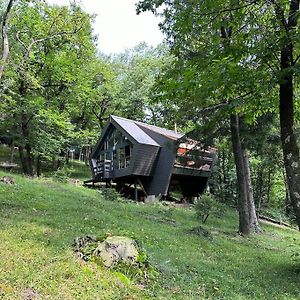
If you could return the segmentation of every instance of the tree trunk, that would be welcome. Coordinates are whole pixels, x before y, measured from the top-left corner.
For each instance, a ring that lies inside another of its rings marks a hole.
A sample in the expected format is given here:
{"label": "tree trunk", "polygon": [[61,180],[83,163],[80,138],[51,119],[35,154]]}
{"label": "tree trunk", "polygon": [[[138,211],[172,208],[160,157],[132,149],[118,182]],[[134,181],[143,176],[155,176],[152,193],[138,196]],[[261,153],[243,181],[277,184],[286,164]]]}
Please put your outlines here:
{"label": "tree trunk", "polygon": [[285,172],[285,170],[283,170],[283,176],[285,187],[285,211],[288,216],[291,212],[291,205],[289,189],[288,187],[287,180]]}
{"label": "tree trunk", "polygon": [[248,204],[248,192],[246,178],[246,173],[243,154],[243,150],[240,137],[240,132],[239,117],[236,115],[231,115],[230,119],[232,144],[235,162],[236,168],[237,177],[238,193],[239,193],[238,198],[239,225],[239,232],[245,235],[249,235],[250,233],[249,211]]}
{"label": "tree trunk", "polygon": [[42,155],[38,154],[36,160],[36,173],[39,178],[41,175],[41,156]]}
{"label": "tree trunk", "polygon": [[25,147],[21,146],[19,146],[19,155],[22,167],[22,170],[24,174],[32,176],[34,175],[33,160],[30,145],[29,147],[26,143]]}
{"label": "tree trunk", "polygon": [[81,161],[82,152],[82,148],[81,147],[79,154],[78,160]]}
{"label": "tree trunk", "polygon": [[25,147],[26,153],[26,161],[28,173],[27,174],[31,176],[35,175],[34,174],[34,169],[33,162],[34,162],[32,153],[31,148],[28,143],[27,145],[26,143]]}
{"label": "tree trunk", "polygon": [[8,21],[8,17],[11,9],[13,5],[14,0],[10,0],[3,15],[1,27],[2,41],[2,55],[0,65],[0,83],[2,78],[6,62],[7,62],[9,54],[9,41],[7,31]]}
{"label": "tree trunk", "polygon": [[14,162],[14,156],[15,146],[14,141],[12,141],[11,150],[11,154],[10,161],[12,165]]}
{"label": "tree trunk", "polygon": [[23,147],[21,146],[19,146],[19,155],[22,168],[22,170],[24,174],[28,174],[28,169],[25,157],[24,156]]}
{"label": "tree trunk", "polygon": [[271,194],[272,181],[271,178],[272,180],[271,175],[272,175],[271,172],[272,172],[270,166],[268,169],[267,187],[267,194],[266,203],[269,204],[270,202],[270,198],[271,198],[270,194]]}
{"label": "tree trunk", "polygon": [[261,207],[263,203],[263,187],[264,183],[263,179],[264,173],[264,169],[261,165],[261,167],[258,167],[256,183],[256,198],[258,201],[258,205],[257,210],[259,214]]}
{"label": "tree trunk", "polygon": [[283,150],[284,162],[287,178],[287,182],[290,194],[290,198],[296,218],[297,224],[300,230],[300,189],[299,150],[294,129],[294,96],[293,75],[290,69],[293,59],[292,55],[293,53],[293,46],[289,42],[281,51],[281,68],[282,74],[285,74],[279,83],[280,87],[279,95],[280,99],[280,108],[279,106],[280,114],[281,140]]}
{"label": "tree trunk", "polygon": [[68,149],[66,152],[66,164],[69,165],[69,158],[70,152]]}
{"label": "tree trunk", "polygon": [[261,230],[259,227],[258,220],[256,212],[255,204],[253,194],[253,188],[252,184],[250,167],[248,153],[247,154],[247,149],[243,148],[243,154],[245,170],[245,177],[247,189],[248,199],[248,200],[249,222],[251,231],[257,232],[261,232]]}

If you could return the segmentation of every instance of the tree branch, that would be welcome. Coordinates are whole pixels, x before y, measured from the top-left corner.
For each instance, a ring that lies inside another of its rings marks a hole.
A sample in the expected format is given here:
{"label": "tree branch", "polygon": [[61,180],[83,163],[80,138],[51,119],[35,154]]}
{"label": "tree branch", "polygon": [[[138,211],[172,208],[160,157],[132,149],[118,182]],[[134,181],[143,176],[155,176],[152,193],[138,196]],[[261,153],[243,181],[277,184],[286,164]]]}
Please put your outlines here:
{"label": "tree branch", "polygon": [[0,81],[1,81],[3,74],[6,62],[7,62],[9,54],[9,43],[7,31],[7,27],[8,17],[13,5],[14,0],[10,0],[7,6],[3,16],[1,28],[2,34],[2,54],[0,66]]}
{"label": "tree branch", "polygon": [[259,0],[254,0],[252,1],[251,1],[247,4],[237,6],[233,7],[229,7],[224,9],[222,9],[218,11],[213,11],[206,13],[201,14],[200,16],[208,16],[217,14],[218,15],[225,12],[230,12],[242,9],[250,6],[257,3],[258,1]]}

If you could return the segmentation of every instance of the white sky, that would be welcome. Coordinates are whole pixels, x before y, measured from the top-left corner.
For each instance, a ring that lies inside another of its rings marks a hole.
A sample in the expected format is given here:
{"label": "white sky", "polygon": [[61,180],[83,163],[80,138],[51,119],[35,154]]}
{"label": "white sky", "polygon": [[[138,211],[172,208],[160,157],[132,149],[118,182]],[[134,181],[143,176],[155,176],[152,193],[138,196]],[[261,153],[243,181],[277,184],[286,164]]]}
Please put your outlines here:
{"label": "white sky", "polygon": [[[158,27],[159,19],[154,16],[151,12],[146,12],[136,16],[135,8],[135,4],[139,0],[81,0],[82,6],[84,10],[91,14],[96,14],[96,21],[93,26],[95,34],[98,34],[98,47],[100,51],[107,54],[123,52],[127,48],[132,48],[138,44],[145,41],[149,45],[155,46],[162,42],[163,36]],[[48,0],[49,3],[53,3],[61,5],[65,5],[69,3],[69,0]]]}

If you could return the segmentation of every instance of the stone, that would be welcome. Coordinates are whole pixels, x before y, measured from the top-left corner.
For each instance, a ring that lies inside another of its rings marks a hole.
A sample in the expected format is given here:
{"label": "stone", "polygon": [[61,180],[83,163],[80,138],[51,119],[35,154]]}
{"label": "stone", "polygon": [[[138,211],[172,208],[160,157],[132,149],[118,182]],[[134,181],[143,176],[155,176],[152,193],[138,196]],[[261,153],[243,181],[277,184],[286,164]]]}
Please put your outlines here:
{"label": "stone", "polygon": [[122,262],[130,265],[136,263],[139,254],[138,249],[136,242],[132,239],[127,237],[121,236],[113,236],[107,238],[102,242],[99,243],[97,247],[93,253],[93,256],[101,258],[102,262],[105,267],[110,268],[117,264],[118,262]]}
{"label": "stone", "polygon": [[148,195],[145,200],[145,203],[154,203],[159,202],[159,197],[157,197],[154,195]]}
{"label": "stone", "polygon": [[0,181],[4,183],[5,184],[11,185],[15,185],[15,180],[10,176],[5,176],[1,178]]}
{"label": "stone", "polygon": [[22,299],[27,300],[31,300],[40,299],[40,295],[33,289],[32,288],[28,288],[28,289],[23,290],[21,294],[22,298]]}

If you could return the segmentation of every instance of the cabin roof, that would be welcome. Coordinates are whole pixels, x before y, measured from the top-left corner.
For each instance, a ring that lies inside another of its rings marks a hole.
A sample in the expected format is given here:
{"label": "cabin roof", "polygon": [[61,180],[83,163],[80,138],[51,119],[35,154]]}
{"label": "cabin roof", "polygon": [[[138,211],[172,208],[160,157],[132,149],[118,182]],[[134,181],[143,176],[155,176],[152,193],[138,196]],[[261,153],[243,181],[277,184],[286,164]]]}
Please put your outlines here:
{"label": "cabin roof", "polygon": [[155,126],[140,122],[136,122],[137,125],[143,128],[146,128],[150,130],[166,137],[175,140],[177,140],[183,137],[186,134],[176,132],[176,131],[171,130]]}
{"label": "cabin roof", "polygon": [[135,140],[139,143],[144,144],[156,146],[161,146],[145,132],[144,129],[147,129],[173,140],[177,140],[184,136],[184,134],[182,133],[178,133],[174,131],[141,122],[140,122],[112,115],[111,118],[114,121],[124,130]]}

